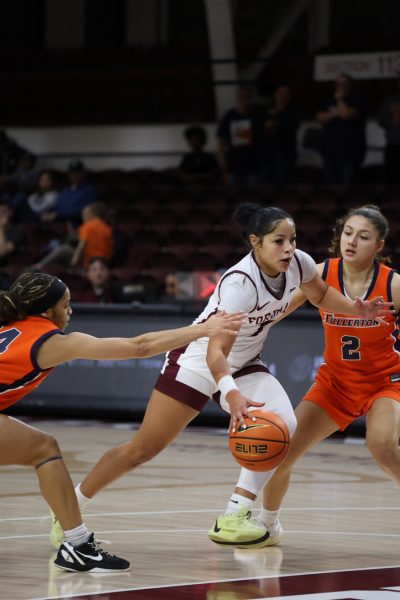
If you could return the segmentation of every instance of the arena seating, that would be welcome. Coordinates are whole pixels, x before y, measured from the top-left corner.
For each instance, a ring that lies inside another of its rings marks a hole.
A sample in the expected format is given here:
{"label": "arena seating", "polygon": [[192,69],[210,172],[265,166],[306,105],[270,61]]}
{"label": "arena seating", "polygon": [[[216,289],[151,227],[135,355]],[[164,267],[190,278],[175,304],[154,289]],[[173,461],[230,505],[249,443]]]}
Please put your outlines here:
{"label": "arena seating", "polygon": [[[94,173],[92,177],[103,199],[110,206],[117,231],[121,234],[123,248],[112,265],[114,277],[124,282],[147,281],[153,294],[155,287],[161,289],[166,274],[176,271],[225,270],[247,252],[247,246],[241,232],[231,219],[235,206],[245,200],[257,202],[262,205],[280,206],[289,212],[296,220],[298,247],[309,252],[318,262],[327,256],[335,220],[351,207],[373,202],[382,207],[391,224],[391,232],[386,246],[388,254],[394,256],[393,267],[397,266],[395,257],[400,253],[398,209],[400,198],[400,189],[387,189],[379,185],[361,185],[350,190],[313,186],[309,183],[285,188],[262,187],[251,190],[241,190],[219,186],[184,186],[180,183],[164,184],[161,172],[159,178],[153,174],[152,183],[142,182],[136,172],[105,171]],[[13,255],[9,265],[3,269],[13,277],[40,258],[51,240],[64,238],[67,232],[63,223],[35,224],[25,225],[25,239],[23,247]],[[53,267],[48,269],[65,277],[78,299],[82,276]]]}

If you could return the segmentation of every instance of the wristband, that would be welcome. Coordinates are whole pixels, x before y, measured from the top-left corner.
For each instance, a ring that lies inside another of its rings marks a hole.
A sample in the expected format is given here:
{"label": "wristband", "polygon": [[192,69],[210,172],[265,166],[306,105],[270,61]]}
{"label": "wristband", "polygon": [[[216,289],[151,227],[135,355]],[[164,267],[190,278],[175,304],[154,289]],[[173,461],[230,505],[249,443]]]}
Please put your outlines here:
{"label": "wristband", "polygon": [[238,387],[235,382],[232,376],[230,375],[224,375],[218,382],[218,387],[220,391],[222,396],[226,397],[227,393],[228,393],[233,390],[238,390]]}

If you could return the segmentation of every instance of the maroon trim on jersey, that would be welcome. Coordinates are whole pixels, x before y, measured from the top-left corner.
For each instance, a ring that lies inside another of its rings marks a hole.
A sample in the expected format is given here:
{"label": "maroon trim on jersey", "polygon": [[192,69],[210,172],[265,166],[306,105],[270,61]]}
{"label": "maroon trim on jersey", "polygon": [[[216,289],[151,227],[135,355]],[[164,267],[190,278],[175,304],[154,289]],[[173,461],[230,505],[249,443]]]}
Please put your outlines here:
{"label": "maroon trim on jersey", "polygon": [[219,302],[221,301],[221,297],[220,292],[221,285],[224,280],[225,279],[231,275],[237,273],[243,275],[249,279],[253,285],[254,285],[257,297],[255,306],[248,312],[250,313],[257,309],[258,303],[258,294],[257,287],[255,283],[250,276],[250,275],[243,271],[239,270],[234,270],[224,275],[221,279],[218,284],[218,294]]}
{"label": "maroon trim on jersey", "polygon": [[300,283],[304,282],[303,281],[303,271],[299,260],[295,253],[294,252],[294,257],[296,260],[299,271],[300,277]]}
{"label": "maroon trim on jersey", "polygon": [[[263,372],[267,374],[271,373],[265,365],[249,365],[237,371],[232,375],[234,379],[253,373],[258,372]],[[220,405],[220,398],[221,392],[218,390],[212,397],[213,400]]]}
{"label": "maroon trim on jersey", "polygon": [[[268,292],[270,294],[277,300],[281,300],[283,297],[286,290],[287,284],[287,282],[286,273],[283,273],[284,284],[282,288],[282,293],[278,295],[268,284],[266,280],[264,278],[263,273],[256,263],[258,269],[259,269],[260,273],[260,277],[261,281],[264,285]],[[255,262],[256,262],[254,257],[252,253],[252,257]]]}
{"label": "maroon trim on jersey", "polygon": [[188,385],[176,380],[180,367],[177,363],[178,359],[185,351],[188,346],[184,346],[168,353],[168,363],[163,373],[160,374],[155,384],[154,389],[169,396],[182,403],[191,407],[200,412],[204,407],[208,401],[209,397]]}

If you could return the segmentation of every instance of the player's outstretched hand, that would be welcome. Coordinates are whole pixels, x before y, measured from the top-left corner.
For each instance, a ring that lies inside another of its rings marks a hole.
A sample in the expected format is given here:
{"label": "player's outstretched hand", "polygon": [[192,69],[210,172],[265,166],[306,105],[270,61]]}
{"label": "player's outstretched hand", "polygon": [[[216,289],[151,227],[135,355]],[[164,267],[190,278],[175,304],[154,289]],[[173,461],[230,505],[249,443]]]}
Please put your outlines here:
{"label": "player's outstretched hand", "polygon": [[265,402],[256,402],[241,394],[239,390],[232,390],[227,393],[225,398],[229,406],[231,415],[230,426],[230,431],[235,432],[238,426],[246,427],[246,423],[245,419],[246,417],[254,421],[256,420],[249,408],[252,407],[260,407],[264,406]]}
{"label": "player's outstretched hand", "polygon": [[240,312],[229,314],[224,311],[220,311],[213,315],[204,323],[205,333],[205,337],[210,337],[223,334],[235,335],[236,336],[241,326],[246,320],[246,313]]}
{"label": "player's outstretched hand", "polygon": [[371,300],[362,300],[358,297],[355,298],[355,305],[358,311],[358,315],[367,319],[372,319],[384,324],[388,325],[388,323],[383,319],[387,316],[394,314],[395,310],[394,311],[393,303],[385,302],[381,296],[375,298]]}

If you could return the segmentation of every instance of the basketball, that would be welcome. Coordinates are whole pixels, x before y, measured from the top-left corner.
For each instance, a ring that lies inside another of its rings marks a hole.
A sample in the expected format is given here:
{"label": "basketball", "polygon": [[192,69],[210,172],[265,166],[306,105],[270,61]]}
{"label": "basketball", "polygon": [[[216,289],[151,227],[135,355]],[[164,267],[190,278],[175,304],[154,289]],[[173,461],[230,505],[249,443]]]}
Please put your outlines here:
{"label": "basketball", "polygon": [[253,471],[268,471],[278,466],[284,460],[289,448],[289,433],[286,424],[279,416],[274,413],[260,410],[255,410],[250,413],[256,417],[256,422],[246,417],[246,429],[240,425],[235,432],[230,432],[229,437],[229,442],[231,453],[235,459],[241,466]]}

